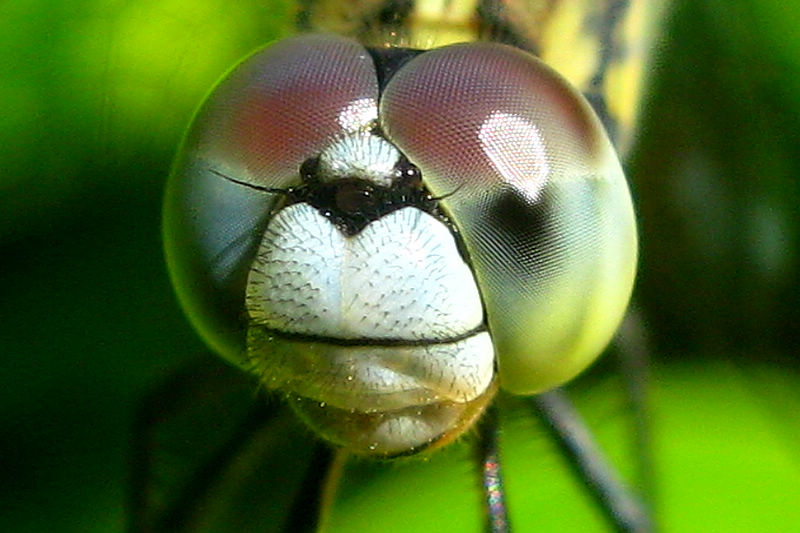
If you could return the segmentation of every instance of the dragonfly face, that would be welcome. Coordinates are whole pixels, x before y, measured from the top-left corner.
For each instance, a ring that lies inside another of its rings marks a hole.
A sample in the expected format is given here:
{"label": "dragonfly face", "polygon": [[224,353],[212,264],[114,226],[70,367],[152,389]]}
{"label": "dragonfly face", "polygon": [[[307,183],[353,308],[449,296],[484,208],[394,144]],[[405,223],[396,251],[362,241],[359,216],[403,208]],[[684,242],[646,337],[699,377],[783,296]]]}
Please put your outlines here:
{"label": "dragonfly face", "polygon": [[450,442],[474,423],[499,387],[516,394],[534,394],[564,383],[587,366],[608,343],[628,303],[635,270],[636,238],[632,208],[623,173],[600,122],[577,91],[533,56],[504,45],[484,43],[452,45],[424,52],[392,48],[367,49],[354,40],[326,35],[307,35],[275,43],[245,59],[215,88],[196,116],[170,179],[165,207],[165,238],[170,271],[181,301],[199,332],[220,355],[257,375],[264,386],[284,393],[295,411],[324,438],[357,453],[389,456],[411,453]]}

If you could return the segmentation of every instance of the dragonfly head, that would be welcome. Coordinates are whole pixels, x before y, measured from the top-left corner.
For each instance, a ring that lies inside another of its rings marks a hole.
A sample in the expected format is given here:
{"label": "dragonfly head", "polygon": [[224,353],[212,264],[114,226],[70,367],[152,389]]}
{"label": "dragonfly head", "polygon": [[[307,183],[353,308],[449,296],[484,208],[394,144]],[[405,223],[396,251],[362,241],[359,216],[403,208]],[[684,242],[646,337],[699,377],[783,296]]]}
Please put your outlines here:
{"label": "dragonfly head", "polygon": [[328,35],[306,35],[274,43],[247,58],[221,81],[195,116],[170,178],[165,205],[165,241],[170,272],[183,306],[206,342],[222,356],[257,375],[266,388],[279,391],[306,422],[322,436],[357,453],[392,456],[429,449],[456,439],[477,419],[498,388],[517,394],[537,394],[571,379],[599,355],[615,331],[630,297],[636,262],[636,232],[629,193],[619,162],[596,116],[581,95],[536,58],[508,46],[486,43],[454,45],[409,55],[387,68],[380,50],[368,50],[355,41]]}

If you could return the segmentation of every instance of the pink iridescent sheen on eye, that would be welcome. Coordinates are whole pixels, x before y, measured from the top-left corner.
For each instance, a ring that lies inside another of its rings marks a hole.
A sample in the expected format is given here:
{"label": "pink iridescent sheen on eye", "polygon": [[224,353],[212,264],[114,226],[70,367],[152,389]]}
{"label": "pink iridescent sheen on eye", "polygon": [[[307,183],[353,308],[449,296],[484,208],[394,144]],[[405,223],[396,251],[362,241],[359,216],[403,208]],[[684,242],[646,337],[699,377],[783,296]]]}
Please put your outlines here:
{"label": "pink iridescent sheen on eye", "polygon": [[364,48],[352,41],[334,36],[313,35],[293,38],[281,41],[250,57],[234,69],[209,99],[197,119],[198,149],[219,167],[236,170],[239,176],[260,185],[275,187],[285,186],[296,180],[298,168],[310,154],[318,153],[345,130],[367,127],[376,120],[377,112],[378,88],[374,63]]}
{"label": "pink iridescent sheen on eye", "polygon": [[633,282],[636,260],[635,220],[626,183],[614,151],[597,117],[585,99],[554,71],[532,56],[512,47],[492,43],[471,43],[440,48],[420,55],[403,66],[388,83],[380,102],[380,121],[388,137],[422,170],[425,182],[434,194],[444,197],[442,203],[465,241],[483,296],[498,360],[502,387],[517,393],[536,393],[567,380],[593,360],[609,340],[625,310]]}
{"label": "pink iridescent sheen on eye", "polygon": [[[437,195],[461,186],[474,191],[508,182],[509,175],[493,163],[485,139],[488,125],[500,136],[506,128],[510,138],[494,138],[493,150],[506,149],[507,168],[518,167],[522,175],[543,166],[563,167],[592,162],[592,151],[598,148],[602,135],[593,113],[586,103],[560,76],[530,55],[510,47],[489,43],[474,43],[452,46],[428,52],[411,61],[393,77],[381,98],[381,121],[388,135],[416,161],[435,173],[427,179]],[[513,137],[526,128],[533,143]]]}

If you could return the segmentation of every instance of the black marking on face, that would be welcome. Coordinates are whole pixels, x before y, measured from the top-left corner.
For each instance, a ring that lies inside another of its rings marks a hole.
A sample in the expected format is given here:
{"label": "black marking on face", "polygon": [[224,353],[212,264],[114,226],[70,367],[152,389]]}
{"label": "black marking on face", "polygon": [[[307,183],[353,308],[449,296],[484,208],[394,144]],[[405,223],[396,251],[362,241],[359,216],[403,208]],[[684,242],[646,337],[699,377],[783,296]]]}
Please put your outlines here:
{"label": "black marking on face", "polygon": [[379,91],[382,93],[392,76],[401,69],[403,65],[411,59],[424,52],[424,50],[419,50],[399,47],[383,48],[366,47],[375,64],[379,87]]}
{"label": "black marking on face", "polygon": [[314,207],[347,235],[352,236],[363,230],[369,223],[404,207],[415,207],[438,217],[438,202],[422,184],[420,170],[403,157],[393,171],[392,186],[382,186],[357,176],[347,177],[328,182],[320,180],[318,158],[310,158],[301,165],[302,186],[286,189],[287,205],[303,202]]}
{"label": "black marking on face", "polygon": [[368,346],[383,347],[398,347],[427,346],[453,344],[473,337],[488,330],[485,321],[478,326],[461,334],[454,334],[445,338],[418,339],[396,338],[368,338],[364,337],[348,338],[290,332],[258,325],[250,325],[252,329],[265,338],[275,337],[290,341],[320,343],[337,346],[352,347],[364,347]]}

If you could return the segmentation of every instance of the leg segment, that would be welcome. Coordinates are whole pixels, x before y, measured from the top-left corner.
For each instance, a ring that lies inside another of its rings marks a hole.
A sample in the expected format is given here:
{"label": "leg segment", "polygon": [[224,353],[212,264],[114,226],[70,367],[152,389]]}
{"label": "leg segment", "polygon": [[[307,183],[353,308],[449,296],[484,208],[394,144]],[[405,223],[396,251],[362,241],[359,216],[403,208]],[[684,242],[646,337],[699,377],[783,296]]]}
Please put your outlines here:
{"label": "leg segment", "polygon": [[576,474],[583,480],[618,531],[642,533],[654,530],[648,512],[643,504],[625,487],[603,455],[584,422],[564,392],[558,388],[531,398],[539,415],[547,424]]}
{"label": "leg segment", "polygon": [[480,434],[480,441],[478,447],[478,456],[487,513],[487,525],[486,530],[491,533],[508,533],[510,529],[507,513],[499,453],[499,430],[497,408],[495,404],[488,408],[481,423]]}

